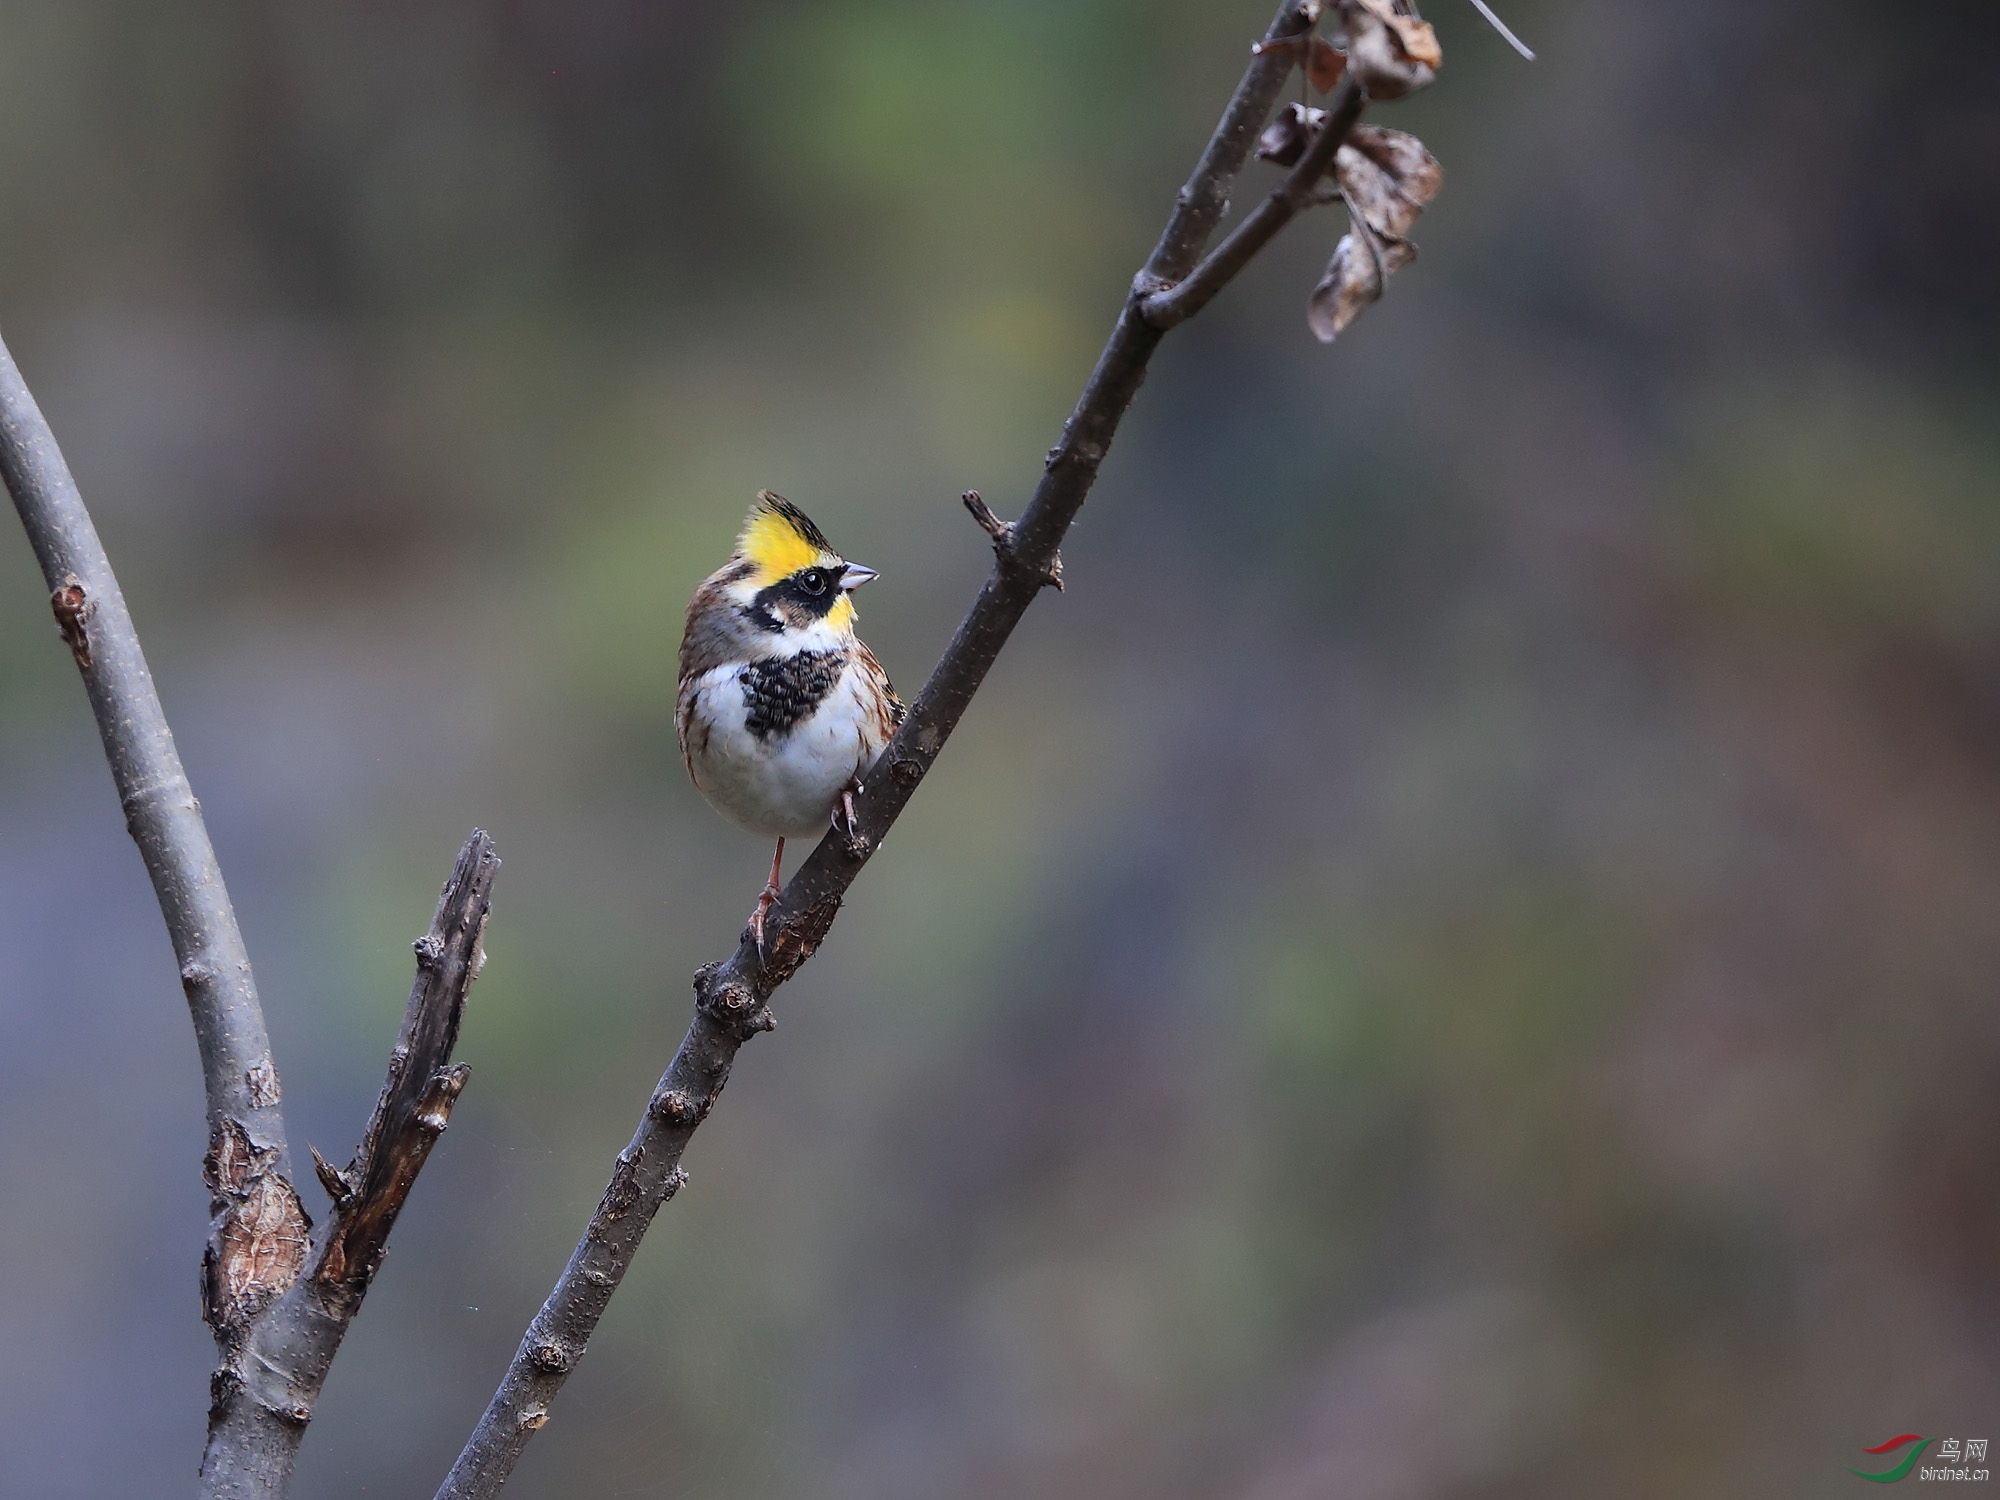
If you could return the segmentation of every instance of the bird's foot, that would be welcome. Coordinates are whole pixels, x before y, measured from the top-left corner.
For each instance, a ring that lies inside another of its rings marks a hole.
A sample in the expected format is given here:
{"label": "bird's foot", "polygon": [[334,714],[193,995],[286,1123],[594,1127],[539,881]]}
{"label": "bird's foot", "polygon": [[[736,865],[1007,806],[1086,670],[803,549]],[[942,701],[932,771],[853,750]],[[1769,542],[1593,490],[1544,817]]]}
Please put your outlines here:
{"label": "bird's foot", "polygon": [[769,883],[760,895],[748,922],[760,963],[767,957],[764,944],[765,924],[767,913],[780,897],[781,891],[775,883]]}
{"label": "bird's foot", "polygon": [[859,784],[855,782],[842,790],[840,805],[840,817],[844,822],[844,832],[850,840],[858,837],[858,822],[854,802],[854,794],[859,788]]}
{"label": "bird's foot", "polygon": [[765,920],[768,912],[781,896],[780,878],[785,841],[781,836],[777,841],[765,889],[759,897],[749,924],[760,965],[767,959],[764,944]]}

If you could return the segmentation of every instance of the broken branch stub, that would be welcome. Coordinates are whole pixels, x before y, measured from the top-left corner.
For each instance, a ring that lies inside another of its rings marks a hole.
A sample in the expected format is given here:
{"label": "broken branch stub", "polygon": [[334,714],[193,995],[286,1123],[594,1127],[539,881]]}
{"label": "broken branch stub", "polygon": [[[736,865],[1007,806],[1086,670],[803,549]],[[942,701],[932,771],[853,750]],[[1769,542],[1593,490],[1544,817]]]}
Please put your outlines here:
{"label": "broken branch stub", "polygon": [[323,1286],[364,1286],[385,1253],[388,1234],[431,1147],[447,1125],[451,1108],[469,1077],[470,1067],[450,1064],[469,989],[483,962],[481,942],[490,911],[491,885],[499,863],[489,836],[475,829],[441,894],[431,928],[412,945],[417,958],[416,978],[381,1094],[353,1160],[344,1171],[335,1171],[314,1151],[315,1170],[336,1206],[313,1276]]}
{"label": "broken branch stub", "polygon": [[289,1183],[271,1170],[272,1152],[231,1122],[212,1148],[204,1170],[218,1200],[217,1231],[206,1266],[203,1298],[224,1355],[211,1380],[210,1428],[200,1473],[204,1500],[258,1500],[283,1493],[331,1363],[366,1294],[399,1213],[470,1072],[451,1060],[470,982],[476,976],[498,858],[486,833],[474,829],[445,886],[428,933],[417,941],[416,979],[383,1087],[353,1162],[341,1171],[312,1150],[313,1169],[334,1206],[313,1250],[305,1241],[309,1224]]}

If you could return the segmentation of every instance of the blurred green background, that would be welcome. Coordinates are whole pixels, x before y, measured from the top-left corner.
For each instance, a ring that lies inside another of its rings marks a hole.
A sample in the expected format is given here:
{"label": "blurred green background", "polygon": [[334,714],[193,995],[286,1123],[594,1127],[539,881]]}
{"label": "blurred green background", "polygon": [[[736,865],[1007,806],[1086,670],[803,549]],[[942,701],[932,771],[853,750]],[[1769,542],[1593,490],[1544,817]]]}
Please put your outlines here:
{"label": "blurred green background", "polygon": [[[1341,226],[1308,217],[1162,351],[1047,594],[688,1156],[693,1181],[662,1217],[510,1496],[1223,1499],[1833,1495],[1892,1433],[2000,1437],[2000,360],[2000,23],[1989,6],[1517,0],[1505,13],[1542,54],[1523,64],[1458,0],[1434,3],[1447,61],[1437,88],[1377,116],[1425,137],[1447,169],[1414,265],[1331,351],[1307,336],[1303,301]],[[701,805],[672,746],[679,616],[761,485],[789,494],[883,579],[863,596],[864,632],[906,691],[922,682],[989,561],[959,490],[1015,513],[1269,8],[1265,0],[828,0],[743,7],[712,0],[0,0],[0,323],[57,431],[122,575],[257,961],[294,1139],[343,1160],[372,1101],[438,883],[475,822],[506,860],[462,1052],[475,1071],[307,1434],[298,1495],[430,1494],[573,1242],[688,1017],[690,971],[729,948],[768,852]],[[185,1493],[198,1455],[211,1350],[194,1295],[205,1211],[199,1074],[168,947],[28,548],[0,559],[0,1488],[42,1498]]]}

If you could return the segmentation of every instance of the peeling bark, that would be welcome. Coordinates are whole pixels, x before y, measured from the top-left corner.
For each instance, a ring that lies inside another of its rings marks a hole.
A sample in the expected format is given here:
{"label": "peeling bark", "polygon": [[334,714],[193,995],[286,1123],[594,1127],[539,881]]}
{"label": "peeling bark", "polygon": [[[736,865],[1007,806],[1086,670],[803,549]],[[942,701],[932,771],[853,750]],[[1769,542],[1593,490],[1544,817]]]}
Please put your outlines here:
{"label": "peeling bark", "polygon": [[255,1147],[241,1124],[231,1120],[216,1132],[204,1160],[204,1177],[213,1199],[213,1229],[203,1263],[203,1315],[220,1340],[231,1340],[293,1285],[304,1265],[309,1246],[310,1222],[292,1185],[272,1170],[272,1152]]}

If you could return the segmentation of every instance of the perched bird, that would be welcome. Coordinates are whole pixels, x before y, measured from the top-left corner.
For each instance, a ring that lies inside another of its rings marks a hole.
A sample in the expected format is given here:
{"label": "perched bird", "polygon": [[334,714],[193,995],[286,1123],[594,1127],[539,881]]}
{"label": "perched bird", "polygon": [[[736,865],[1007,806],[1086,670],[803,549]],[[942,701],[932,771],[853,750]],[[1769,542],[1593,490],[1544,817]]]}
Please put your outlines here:
{"label": "perched bird", "polygon": [[877,576],[874,570],[841,558],[815,524],[790,501],[764,490],[751,510],[728,563],[701,583],[690,602],[680,654],[676,728],[686,767],[695,786],[715,809],[745,827],[777,840],[769,878],[749,923],[761,953],[765,915],[778,896],[785,838],[820,834],[839,811],[853,831],[853,795],[906,713],[881,665],[856,634],[852,592]]}

